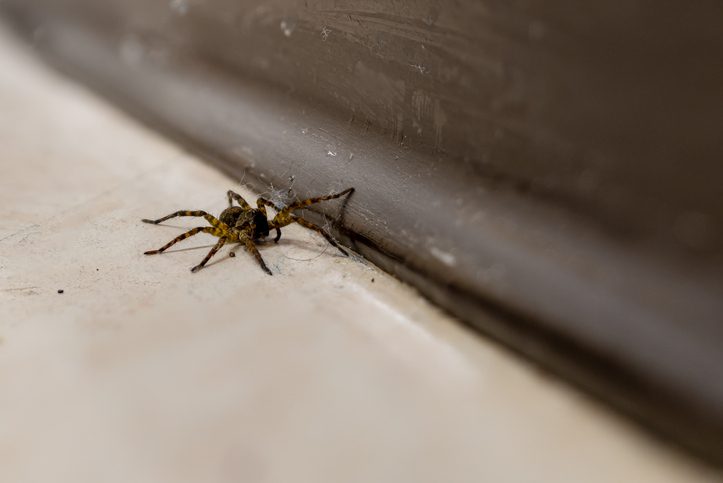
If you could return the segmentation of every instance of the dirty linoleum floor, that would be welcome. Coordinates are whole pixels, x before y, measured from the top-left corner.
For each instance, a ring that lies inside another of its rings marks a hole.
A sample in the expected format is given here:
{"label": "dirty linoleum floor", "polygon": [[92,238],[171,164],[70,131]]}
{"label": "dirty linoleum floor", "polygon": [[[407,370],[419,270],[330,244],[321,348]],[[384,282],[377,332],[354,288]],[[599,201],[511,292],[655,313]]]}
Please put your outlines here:
{"label": "dirty linoleum floor", "polygon": [[298,227],[286,228],[281,244],[261,247],[274,276],[269,278],[242,249],[231,259],[226,248],[201,273],[189,273],[213,243],[211,236],[199,235],[162,256],[144,257],[142,251],[159,247],[196,221],[176,218],[163,227],[141,224],[141,217],[157,217],[179,209],[222,210],[226,190],[239,185],[43,66],[0,29],[0,366],[0,471],[7,482],[317,482],[642,481],[705,481],[716,476],[647,437],[576,392],[542,374],[489,341],[471,335],[402,284],[358,260],[341,257],[319,237]]}

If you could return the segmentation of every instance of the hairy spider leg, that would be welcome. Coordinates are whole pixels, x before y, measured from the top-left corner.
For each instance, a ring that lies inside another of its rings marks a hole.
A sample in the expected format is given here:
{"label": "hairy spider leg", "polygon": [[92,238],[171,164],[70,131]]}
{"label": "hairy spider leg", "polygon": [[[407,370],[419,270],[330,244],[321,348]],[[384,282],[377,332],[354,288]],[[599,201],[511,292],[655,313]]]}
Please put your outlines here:
{"label": "hairy spider leg", "polygon": [[[252,240],[247,236],[242,235],[238,237],[238,242],[243,243],[248,252],[253,255],[263,270],[269,275],[273,275],[266,265],[260,253]],[[229,257],[236,257],[235,251],[240,247],[240,244],[232,248],[229,252]]]}
{"label": "hairy spider leg", "polygon": [[225,236],[221,236],[216,244],[209,252],[201,262],[200,264],[192,268],[191,271],[195,273],[196,272],[205,266],[205,265],[218,251],[222,246],[226,243],[227,239]]}
{"label": "hairy spider leg", "polygon": [[288,225],[295,222],[322,235],[330,244],[338,249],[343,255],[348,256],[348,253],[322,228],[298,216],[289,213],[284,210],[276,215],[274,219],[269,223],[269,227],[277,229]]}
{"label": "hairy spider leg", "polygon": [[284,210],[291,211],[302,208],[324,201],[338,198],[343,196],[354,191],[354,188],[350,188],[338,193],[329,195],[321,196],[295,202],[287,206]]}
{"label": "hairy spider leg", "polygon": [[262,197],[261,197],[257,199],[257,205],[261,210],[263,205],[264,206],[268,206],[273,208],[278,211],[282,211],[284,208],[277,205],[271,201],[266,199]]}
{"label": "hairy spider leg", "polygon": [[254,243],[252,239],[248,238],[248,237],[241,241],[244,243],[247,250],[250,253],[254,256],[261,267],[268,275],[273,275],[272,273],[265,263],[260,253]]}
{"label": "hairy spider leg", "polygon": [[152,250],[144,252],[145,255],[150,255],[159,254],[163,252],[169,248],[173,245],[185,239],[195,235],[202,232],[211,234],[215,236],[223,236],[224,233],[221,229],[213,227],[196,227],[178,236],[172,240],[162,247],[156,250]]}
{"label": "hairy spider leg", "polygon": [[158,224],[169,219],[176,217],[188,216],[199,217],[203,217],[213,226],[225,230],[229,229],[228,225],[222,222],[212,215],[202,210],[195,210],[191,211],[187,210],[181,210],[183,211],[178,211],[163,217],[156,220],[143,219],[142,222],[153,224]]}
{"label": "hairy spider leg", "polygon": [[[278,213],[274,219],[269,225],[270,228],[274,228],[277,234],[273,242],[279,242],[281,235],[280,228],[289,224],[295,221],[304,226],[320,233],[334,246],[340,250],[346,256],[348,256],[347,252],[338,245],[329,234],[315,224],[305,221],[300,223],[295,215],[291,215],[291,211],[302,208],[324,201],[338,198],[354,191],[353,187],[338,193],[334,194],[311,198],[293,203],[284,208],[278,206],[272,202],[260,197],[257,201],[258,205],[264,204],[272,207],[276,209]],[[292,216],[292,220],[286,220],[286,216]],[[277,225],[275,222],[284,223]],[[284,214],[281,218],[278,215]]]}
{"label": "hairy spider leg", "polygon": [[233,205],[232,200],[236,200],[239,205],[245,210],[250,210],[251,208],[244,198],[240,195],[231,190],[230,189],[227,193],[228,202],[230,207]]}

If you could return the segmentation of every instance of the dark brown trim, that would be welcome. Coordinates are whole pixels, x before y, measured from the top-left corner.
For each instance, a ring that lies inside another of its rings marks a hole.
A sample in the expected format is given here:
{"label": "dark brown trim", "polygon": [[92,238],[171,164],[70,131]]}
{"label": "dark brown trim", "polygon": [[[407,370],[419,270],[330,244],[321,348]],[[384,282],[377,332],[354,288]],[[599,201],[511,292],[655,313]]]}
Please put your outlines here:
{"label": "dark brown trim", "polygon": [[341,2],[276,3],[216,0],[190,2],[184,14],[166,2],[65,0],[4,0],[0,8],[47,59],[231,174],[261,191],[287,186],[292,175],[298,197],[355,187],[343,223],[347,243],[381,267],[407,281],[469,325],[491,335],[712,461],[723,461],[723,204],[720,191],[723,151],[719,133],[721,71],[713,68],[723,49],[720,4],[669,2],[646,9],[644,2],[597,2],[575,12],[563,2],[528,2],[524,8],[509,2],[417,2],[414,11],[389,11],[379,2],[366,2],[364,9],[345,9]]}

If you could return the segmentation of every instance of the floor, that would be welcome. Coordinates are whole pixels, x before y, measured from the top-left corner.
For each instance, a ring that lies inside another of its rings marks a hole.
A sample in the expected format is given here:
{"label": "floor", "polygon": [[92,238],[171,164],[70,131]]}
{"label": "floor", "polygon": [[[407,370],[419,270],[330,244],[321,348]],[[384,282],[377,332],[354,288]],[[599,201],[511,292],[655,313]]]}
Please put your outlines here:
{"label": "floor", "polygon": [[179,209],[223,210],[226,189],[233,188],[254,199],[243,187],[38,62],[31,53],[0,28],[0,350],[0,469],[7,482],[197,482],[337,482],[622,481],[681,482],[710,481],[721,476],[655,441],[579,393],[545,375],[496,344],[470,333],[407,287],[356,257],[343,258],[320,237],[296,226],[286,228],[281,242],[260,247],[274,275],[268,277],[242,249],[231,259],[226,248],[202,271],[190,273],[214,242],[209,235],[199,235],[159,256],[143,256],[143,251],[159,247],[197,221],[177,218],[160,227],[141,223],[140,218],[157,217]]}

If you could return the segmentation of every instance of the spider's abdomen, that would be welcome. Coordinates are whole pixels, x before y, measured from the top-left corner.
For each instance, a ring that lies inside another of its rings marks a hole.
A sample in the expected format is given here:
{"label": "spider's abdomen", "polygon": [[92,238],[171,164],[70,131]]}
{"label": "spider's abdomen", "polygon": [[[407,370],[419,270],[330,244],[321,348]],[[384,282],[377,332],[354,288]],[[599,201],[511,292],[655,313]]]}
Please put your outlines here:
{"label": "spider's abdomen", "polygon": [[242,223],[246,221],[251,221],[252,217],[250,213],[244,210],[240,207],[229,207],[223,211],[219,217],[220,221],[226,224],[231,227],[236,226],[239,221]]}
{"label": "spider's abdomen", "polygon": [[220,221],[232,227],[242,230],[252,238],[257,239],[268,236],[269,230],[268,221],[266,217],[261,211],[256,209],[246,210],[240,207],[229,207],[223,211],[219,217]]}

